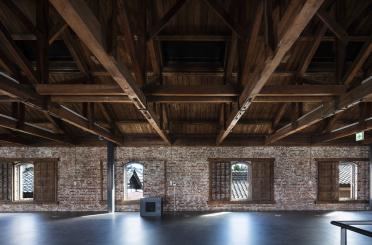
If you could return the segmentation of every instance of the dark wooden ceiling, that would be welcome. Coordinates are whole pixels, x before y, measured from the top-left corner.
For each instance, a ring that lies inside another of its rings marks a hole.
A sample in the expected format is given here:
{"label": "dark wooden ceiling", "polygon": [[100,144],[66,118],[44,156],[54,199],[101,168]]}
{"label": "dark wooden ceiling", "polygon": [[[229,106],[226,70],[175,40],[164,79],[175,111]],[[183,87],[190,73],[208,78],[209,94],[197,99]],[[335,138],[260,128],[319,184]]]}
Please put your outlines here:
{"label": "dark wooden ceiling", "polygon": [[[0,4],[0,145],[101,145],[107,140],[120,145],[347,145],[371,144],[372,140],[372,91],[372,41],[372,0],[334,0],[258,0],[254,1],[234,0],[48,0],[33,1],[25,0],[3,0]],[[355,142],[354,133],[366,130],[365,141]]]}

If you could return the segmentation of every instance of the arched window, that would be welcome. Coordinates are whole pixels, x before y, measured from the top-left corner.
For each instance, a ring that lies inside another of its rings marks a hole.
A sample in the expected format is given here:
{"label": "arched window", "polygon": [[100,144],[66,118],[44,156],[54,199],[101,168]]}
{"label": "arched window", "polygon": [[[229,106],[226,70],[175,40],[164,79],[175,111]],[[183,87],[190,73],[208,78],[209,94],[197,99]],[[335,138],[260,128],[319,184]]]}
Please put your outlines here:
{"label": "arched window", "polygon": [[244,162],[236,162],[231,165],[231,201],[236,201],[251,200],[252,198],[252,190],[251,177],[252,173],[251,168],[251,164]]}
{"label": "arched window", "polygon": [[33,200],[34,196],[34,165],[30,163],[20,163],[15,165],[15,196],[15,200]]}
{"label": "arched window", "polygon": [[124,194],[125,192],[124,199],[127,200],[138,200],[143,197],[143,165],[139,163],[129,163],[125,165],[124,170]]}
{"label": "arched window", "polygon": [[356,200],[357,198],[357,166],[355,163],[349,162],[340,162],[339,167],[339,199],[340,201],[349,200]]}

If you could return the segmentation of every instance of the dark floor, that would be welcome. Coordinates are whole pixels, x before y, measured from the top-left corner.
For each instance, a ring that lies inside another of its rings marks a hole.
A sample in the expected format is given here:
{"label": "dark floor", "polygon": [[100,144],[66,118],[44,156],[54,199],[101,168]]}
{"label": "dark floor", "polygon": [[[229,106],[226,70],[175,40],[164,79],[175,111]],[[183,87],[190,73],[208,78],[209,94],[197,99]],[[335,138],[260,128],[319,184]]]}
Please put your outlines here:
{"label": "dark floor", "polygon": [[[42,245],[105,244],[109,245],[120,244],[156,244],[163,245],[170,244],[174,245],[189,244],[195,245],[200,244],[256,244],[260,245],[289,244],[304,245],[308,244],[325,245],[339,244],[339,228],[330,224],[330,220],[372,220],[372,212],[325,212],[321,213],[309,212],[223,212],[210,214],[188,214],[168,215],[162,219],[149,219],[141,218],[138,213],[93,214],[47,213],[0,213],[0,245]],[[372,238],[365,237],[348,231],[348,245],[372,245]],[[372,230],[372,226],[364,228]]]}

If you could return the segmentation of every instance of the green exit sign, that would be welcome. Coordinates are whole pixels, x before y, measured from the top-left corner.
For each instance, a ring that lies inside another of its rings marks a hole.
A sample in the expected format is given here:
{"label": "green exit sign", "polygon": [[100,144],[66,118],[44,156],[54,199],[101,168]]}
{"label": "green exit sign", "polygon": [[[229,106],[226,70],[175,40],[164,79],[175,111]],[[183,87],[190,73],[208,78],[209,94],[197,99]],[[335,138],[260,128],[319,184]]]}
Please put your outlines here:
{"label": "green exit sign", "polygon": [[364,140],[364,131],[356,133],[356,135],[354,136],[356,136],[355,139],[356,137],[356,141],[360,141]]}

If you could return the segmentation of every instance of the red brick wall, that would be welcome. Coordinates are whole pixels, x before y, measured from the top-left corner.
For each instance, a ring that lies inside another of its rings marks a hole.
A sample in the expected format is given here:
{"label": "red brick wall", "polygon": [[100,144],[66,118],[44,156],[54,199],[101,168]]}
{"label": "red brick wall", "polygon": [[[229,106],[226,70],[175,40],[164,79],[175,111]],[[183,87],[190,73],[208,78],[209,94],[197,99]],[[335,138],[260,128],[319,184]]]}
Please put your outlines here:
{"label": "red brick wall", "polygon": [[[166,210],[174,210],[173,187],[169,185],[170,180],[176,183],[176,209],[192,211],[207,210],[363,210],[367,208],[367,204],[315,204],[317,185],[317,172],[315,158],[368,157],[367,147],[138,147],[118,148],[116,158],[116,189],[117,211],[138,210],[138,204],[128,205],[122,201],[123,197],[123,166],[130,161],[144,163],[144,196],[163,196],[166,200]],[[107,209],[104,203],[106,187],[106,178],[101,179],[105,174],[106,149],[90,147],[66,148],[28,148],[0,148],[0,153],[3,158],[59,158],[58,168],[58,204],[0,204],[0,211],[98,211]],[[208,158],[275,158],[274,171],[274,188],[275,204],[253,204],[241,205],[233,204],[214,206],[208,205],[209,190],[208,169]],[[358,184],[358,198],[365,198],[369,197],[368,188],[368,165],[364,162],[358,162],[359,168]],[[102,161],[104,168],[100,170]]]}

